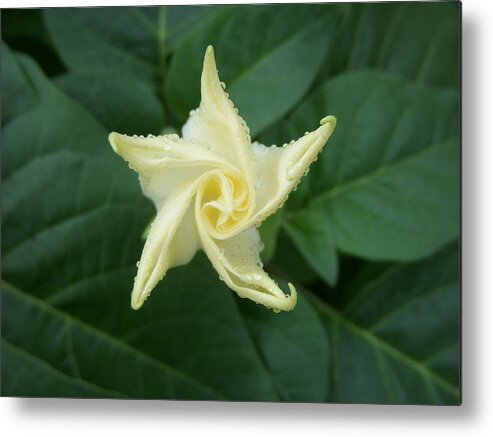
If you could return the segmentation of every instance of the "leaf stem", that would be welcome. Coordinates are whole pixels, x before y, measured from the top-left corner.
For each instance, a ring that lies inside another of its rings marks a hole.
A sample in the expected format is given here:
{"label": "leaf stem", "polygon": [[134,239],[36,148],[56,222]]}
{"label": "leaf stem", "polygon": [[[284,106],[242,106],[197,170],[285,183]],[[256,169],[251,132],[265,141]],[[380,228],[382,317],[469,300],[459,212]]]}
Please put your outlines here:
{"label": "leaf stem", "polygon": [[166,118],[164,123],[173,125],[172,112],[168,104],[165,93],[166,69],[166,38],[167,34],[166,23],[166,6],[160,6],[158,10],[157,36],[159,80],[159,85],[158,93],[162,103]]}
{"label": "leaf stem", "polygon": [[160,6],[158,12],[158,23],[157,34],[158,52],[159,74],[160,72],[161,84],[163,87],[164,83],[166,64],[166,10],[166,6]]}

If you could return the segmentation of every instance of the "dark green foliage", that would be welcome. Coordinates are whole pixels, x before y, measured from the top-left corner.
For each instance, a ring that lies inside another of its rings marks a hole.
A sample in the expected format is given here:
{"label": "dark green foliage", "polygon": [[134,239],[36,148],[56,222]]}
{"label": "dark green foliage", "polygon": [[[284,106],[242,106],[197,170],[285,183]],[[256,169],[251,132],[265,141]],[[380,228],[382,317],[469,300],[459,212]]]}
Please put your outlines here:
{"label": "dark green foliage", "polygon": [[[244,400],[308,402],[459,404],[459,115],[459,3],[438,3],[310,5],[128,7],[2,11],[2,395]],[[198,106],[202,59],[206,45],[214,44],[220,75],[256,140],[280,145],[315,128],[322,116],[336,115],[338,126],[316,163],[282,209],[261,226],[266,269],[279,280],[293,282],[300,294],[294,312],[278,314],[239,298],[220,281],[202,252],[188,265],[171,270],[141,311],[130,310],[130,291],[143,244],[142,233],[155,212],[142,193],[136,176],[112,151],[106,137],[113,130],[129,134],[158,134],[165,129],[179,131],[190,110]]]}

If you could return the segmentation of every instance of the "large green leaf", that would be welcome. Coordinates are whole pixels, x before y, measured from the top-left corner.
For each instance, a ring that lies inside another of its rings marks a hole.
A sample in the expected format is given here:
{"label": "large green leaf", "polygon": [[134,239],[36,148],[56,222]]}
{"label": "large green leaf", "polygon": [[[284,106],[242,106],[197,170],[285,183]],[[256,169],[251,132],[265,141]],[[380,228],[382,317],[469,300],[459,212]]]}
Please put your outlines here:
{"label": "large green leaf", "polygon": [[303,252],[317,250],[308,243],[313,229],[326,228],[324,234],[331,235],[339,249],[352,254],[372,259],[391,260],[408,260],[426,256],[456,238],[458,232],[459,202],[459,171],[457,95],[456,91],[439,91],[415,85],[393,76],[375,72],[347,73],[327,82],[293,114],[291,127],[299,132],[312,120],[331,113],[338,117],[338,126],[309,175],[311,197],[306,199],[305,205],[286,215],[305,236],[304,242],[299,238],[294,241],[304,246]]}
{"label": "large green leaf", "polygon": [[249,126],[253,136],[282,116],[295,105],[308,89],[322,64],[324,55],[339,16],[338,9],[321,5],[273,5],[253,6],[235,6],[197,26],[179,46],[173,59],[167,85],[167,99],[181,121],[185,121],[190,110],[198,106],[200,99],[200,76],[205,49],[210,44],[214,45],[221,78],[225,83],[232,99]]}
{"label": "large green leaf", "polygon": [[2,111],[2,126],[17,114],[36,104],[37,100],[36,90],[28,85],[23,79],[21,66],[10,50],[7,45],[2,42],[1,50],[2,64],[2,91],[1,95]]}
{"label": "large green leaf", "polygon": [[345,21],[341,22],[337,35],[333,38],[324,67],[323,78],[343,71],[367,68],[378,68],[407,77],[417,82],[443,86],[459,85],[460,2],[389,2],[379,3],[351,4]]}
{"label": "large green leaf", "polygon": [[103,70],[83,70],[85,71],[70,72],[56,78],[55,83],[61,89],[80,103],[109,130],[132,135],[138,135],[159,134],[163,128],[165,123],[161,103],[149,85],[129,75],[120,74],[116,75],[111,72]]}
{"label": "large green leaf", "polygon": [[315,311],[305,299],[303,295],[299,295],[295,313],[281,313],[274,317],[260,306],[256,305],[249,301],[242,301],[240,307],[243,318],[259,350],[261,357],[272,376],[272,380],[281,400],[291,402],[322,402],[326,400],[328,381],[327,369],[329,368],[330,347],[328,339],[324,332],[324,328]]}
{"label": "large green leaf", "polygon": [[167,52],[181,41],[199,20],[203,20],[211,13],[222,8],[211,8],[195,6],[164,6],[162,7],[122,7],[100,8],[54,8],[45,10],[44,14],[48,29],[56,47],[66,65],[72,70],[76,71],[88,69],[107,69],[116,74],[121,73],[130,74],[140,79],[159,83],[163,78]]}
{"label": "large green leaf", "polygon": [[[321,401],[326,390],[328,358],[327,340],[317,315],[301,297],[299,307],[285,319],[262,308],[248,308],[247,302],[239,312],[237,296],[221,282],[203,254],[197,256],[192,265],[172,270],[157,288],[149,302],[138,313],[130,309],[129,293],[142,245],[141,234],[153,213],[150,203],[142,196],[136,176],[111,150],[107,140],[108,130],[95,117],[49,82],[30,59],[11,55],[2,62],[2,68],[11,69],[4,63],[15,62],[18,87],[35,90],[35,103],[19,109],[3,130],[2,189],[2,337],[2,394],[10,396],[47,396],[265,400]],[[130,116],[126,111],[118,111],[121,100],[107,100],[108,111],[115,110],[113,122],[120,125]],[[289,349],[297,358],[292,360],[285,359]]]}
{"label": "large green leaf", "polygon": [[21,396],[118,397],[147,398],[177,398],[220,399],[224,397],[203,383],[142,351],[139,345],[133,346],[64,312],[56,309],[48,303],[4,282],[2,286],[2,328],[5,348],[2,363],[2,380],[8,382],[2,388],[2,395]]}
{"label": "large green leaf", "polygon": [[283,226],[292,240],[299,249],[308,263],[318,274],[322,278],[329,284],[333,286],[336,283],[338,274],[338,263],[337,252],[333,233],[323,220],[323,216],[316,214],[312,216],[308,210],[291,217]]}
{"label": "large green leaf", "polygon": [[457,246],[445,249],[427,261],[414,264],[393,266],[367,284],[338,312],[315,298],[330,339],[332,360],[330,400],[334,402],[363,403],[436,404],[459,404],[459,285],[458,281],[459,261]]}
{"label": "large green leaf", "polygon": [[114,7],[112,8],[53,8],[44,10],[44,14],[48,29],[57,49],[66,65],[73,70],[83,70],[87,68],[109,69],[135,75],[141,79],[150,80],[156,80],[159,74],[158,66],[165,54],[164,49],[164,9],[154,8]]}

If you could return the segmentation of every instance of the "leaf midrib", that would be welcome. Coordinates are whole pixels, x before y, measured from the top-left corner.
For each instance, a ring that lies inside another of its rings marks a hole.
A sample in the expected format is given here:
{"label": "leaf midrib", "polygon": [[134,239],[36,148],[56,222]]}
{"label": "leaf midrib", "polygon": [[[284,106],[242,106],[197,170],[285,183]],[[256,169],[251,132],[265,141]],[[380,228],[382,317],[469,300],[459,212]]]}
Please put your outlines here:
{"label": "leaf midrib", "polygon": [[414,161],[436,149],[447,146],[451,139],[449,138],[445,140],[434,144],[421,150],[415,154],[408,155],[402,158],[386,164],[381,165],[369,172],[363,175],[345,182],[332,188],[328,191],[314,197],[309,203],[310,207],[316,206],[319,204],[323,203],[329,199],[336,197],[356,187],[373,182],[373,178],[386,173],[403,164]]}
{"label": "leaf midrib", "polygon": [[[116,348],[123,349],[132,354],[143,358],[173,375],[173,374],[206,391],[220,399],[227,399],[227,396],[210,387],[179,369],[175,368],[164,362],[160,361],[144,352],[139,350],[125,342],[69,314],[49,305],[44,301],[35,297],[27,292],[2,279],[1,282],[2,286],[9,289],[23,299],[29,301],[36,306],[40,307],[46,312],[54,314],[59,317],[63,318],[67,322],[73,324],[97,337],[101,338],[106,342],[112,343]],[[89,381],[82,380],[82,381],[90,383]]]}
{"label": "leaf midrib", "polygon": [[109,398],[110,397],[129,398],[128,394],[126,394],[117,390],[104,388],[92,382],[84,380],[81,378],[71,376],[54,367],[46,361],[22,348],[6,339],[2,337],[2,343],[6,344],[18,353],[25,356],[29,360],[37,364],[53,375],[66,381],[67,382],[75,382],[81,384],[87,388],[101,392]]}

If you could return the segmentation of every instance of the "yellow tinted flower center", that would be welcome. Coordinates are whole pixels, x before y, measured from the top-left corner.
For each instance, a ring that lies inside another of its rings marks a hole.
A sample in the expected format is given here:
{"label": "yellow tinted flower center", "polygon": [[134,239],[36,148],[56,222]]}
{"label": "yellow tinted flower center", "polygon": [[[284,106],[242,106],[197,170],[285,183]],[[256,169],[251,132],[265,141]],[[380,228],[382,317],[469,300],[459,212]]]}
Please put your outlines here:
{"label": "yellow tinted flower center", "polygon": [[223,239],[227,235],[243,224],[250,216],[254,206],[254,197],[250,190],[248,185],[241,175],[228,170],[213,170],[203,176],[203,181],[197,193],[197,206],[201,211],[205,226],[213,237],[219,239]]}

